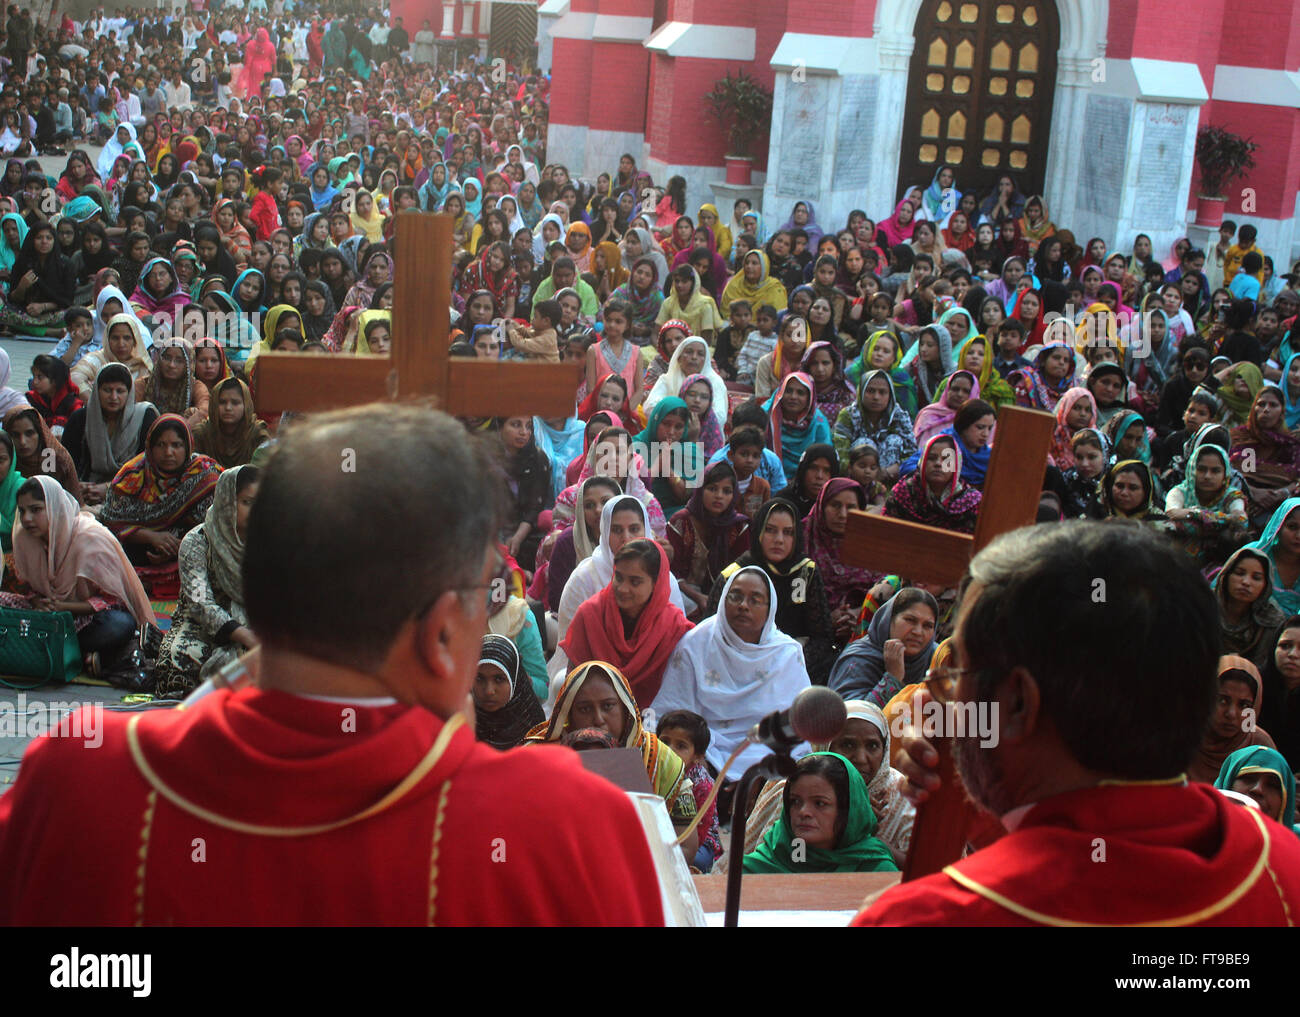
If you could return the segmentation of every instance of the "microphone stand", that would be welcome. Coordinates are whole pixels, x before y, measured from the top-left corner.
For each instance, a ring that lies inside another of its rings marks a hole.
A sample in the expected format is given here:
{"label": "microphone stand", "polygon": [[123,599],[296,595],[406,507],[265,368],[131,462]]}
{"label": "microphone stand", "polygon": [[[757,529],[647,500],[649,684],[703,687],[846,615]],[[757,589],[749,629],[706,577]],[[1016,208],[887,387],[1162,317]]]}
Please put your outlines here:
{"label": "microphone stand", "polygon": [[792,746],[771,753],[747,769],[738,782],[732,805],[731,835],[724,918],[724,927],[737,927],[741,893],[741,882],[750,790],[755,780],[761,777],[766,780],[787,778],[795,772],[796,765],[790,754]]}

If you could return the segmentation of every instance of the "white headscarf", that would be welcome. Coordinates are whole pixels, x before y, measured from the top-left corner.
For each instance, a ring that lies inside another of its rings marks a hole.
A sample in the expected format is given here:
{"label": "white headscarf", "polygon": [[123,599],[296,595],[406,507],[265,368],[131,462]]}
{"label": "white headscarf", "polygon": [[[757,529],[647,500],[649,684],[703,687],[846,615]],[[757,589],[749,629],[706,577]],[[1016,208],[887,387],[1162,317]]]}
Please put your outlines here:
{"label": "white headscarf", "polygon": [[[693,711],[707,720],[712,736],[705,758],[719,768],[756,722],[771,712],[788,708],[795,696],[810,685],[800,643],[776,628],[777,593],[764,568],[749,565],[733,573],[725,584],[717,613],[683,635],[666,668],[663,683],[651,707],[658,718],[676,709]],[[727,621],[725,600],[738,575],[761,576],[769,596],[767,617],[757,644],[743,641]],[[751,745],[742,752],[734,766],[737,773],[768,754],[762,745]]]}
{"label": "white headscarf", "polygon": [[117,313],[131,313],[131,305],[128,296],[117,286],[109,285],[103,288],[95,299],[95,307],[93,345],[82,352],[88,352],[92,349],[102,347],[106,340],[107,320],[104,316],[103,309],[107,301],[111,299],[117,299],[121,306]]}
{"label": "white headscarf", "polygon": [[[136,140],[136,128],[128,121],[123,121],[117,125],[112,135],[102,150],[97,163],[97,168],[100,179],[106,181],[110,178],[114,163],[118,156],[122,155],[126,147]],[[129,134],[129,140],[125,145],[118,140],[118,132],[121,128],[127,130]]]}
{"label": "white headscarf", "polygon": [[15,407],[28,405],[24,394],[8,386],[12,371],[9,354],[0,348],[0,419]]}
{"label": "white headscarf", "polygon": [[[619,244],[625,269],[631,274],[637,260],[643,257],[650,259],[655,264],[656,276],[655,287],[662,289],[667,282],[670,272],[667,260],[662,250],[649,231],[638,226],[627,230],[624,241]],[[634,256],[627,252],[625,243],[627,235],[636,235],[641,245],[641,253]]]}
{"label": "white headscarf", "polygon": [[710,410],[716,418],[720,431],[725,428],[728,405],[728,396],[725,382],[714,369],[707,341],[698,336],[690,336],[681,342],[674,351],[667,370],[656,381],[645,401],[644,407],[648,419],[655,407],[664,397],[677,397],[688,376],[679,364],[680,353],[690,344],[698,344],[704,347],[706,363],[699,373],[709,381],[713,395]]}
{"label": "white headscarf", "polygon": [[[868,785],[868,794],[878,822],[876,836],[905,856],[910,846],[912,829],[915,817],[915,808],[901,792],[906,777],[890,765],[891,758],[889,725],[883,712],[878,706],[863,700],[845,702],[847,720],[859,719],[868,722],[880,732],[884,745],[881,763]],[[819,749],[829,749],[827,745],[815,747]]]}
{"label": "white headscarf", "polygon": [[557,213],[547,213],[539,222],[533,233],[533,252],[536,263],[540,265],[543,261],[547,243],[544,238],[543,227],[548,222],[554,223],[559,228],[559,235],[554,242],[563,242],[566,230],[565,222]]}

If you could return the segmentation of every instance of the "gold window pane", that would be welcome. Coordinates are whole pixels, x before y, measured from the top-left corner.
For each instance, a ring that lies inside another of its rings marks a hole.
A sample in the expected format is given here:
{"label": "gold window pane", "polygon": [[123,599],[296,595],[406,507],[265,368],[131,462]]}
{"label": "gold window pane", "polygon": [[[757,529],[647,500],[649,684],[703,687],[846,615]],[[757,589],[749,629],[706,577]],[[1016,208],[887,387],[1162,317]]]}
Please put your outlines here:
{"label": "gold window pane", "polygon": [[920,146],[918,157],[919,161],[923,163],[934,163],[937,159],[938,153],[938,149],[936,145],[927,143]]}
{"label": "gold window pane", "polygon": [[995,71],[1006,71],[1011,69],[1011,47],[1004,41],[1000,41],[991,48],[989,68]]}
{"label": "gold window pane", "polygon": [[1024,170],[1027,166],[1027,156],[1025,152],[1021,151],[1013,151],[1009,157],[1009,163],[1012,168],[1018,170]]}
{"label": "gold window pane", "polygon": [[962,146],[947,146],[945,153],[945,162],[952,164],[961,164],[964,152]]}
{"label": "gold window pane", "polygon": [[955,48],[953,66],[960,69],[969,69],[974,67],[974,46],[969,40],[962,40]]}
{"label": "gold window pane", "polygon": [[996,19],[998,23],[1005,24],[1011,23],[1014,19],[1015,10],[1013,6],[1009,4],[1002,4],[997,7],[996,12]]}
{"label": "gold window pane", "polygon": [[981,162],[984,167],[993,168],[999,166],[1001,155],[1000,150],[993,148],[985,148],[982,153]]}
{"label": "gold window pane", "polygon": [[940,117],[938,112],[933,109],[929,109],[923,114],[921,122],[921,136],[938,138],[940,130]]}
{"label": "gold window pane", "polygon": [[1012,122],[1011,129],[1011,141],[1015,144],[1029,144],[1031,133],[1031,125],[1029,120],[1025,115],[1020,115]]}
{"label": "gold window pane", "polygon": [[989,82],[989,94],[996,96],[1001,96],[1006,95],[1008,87],[1008,79],[1001,77],[992,77]]}
{"label": "gold window pane", "polygon": [[1019,55],[1018,70],[1025,73],[1035,73],[1038,69],[1038,48],[1032,43],[1028,43],[1021,48]]}
{"label": "gold window pane", "polygon": [[1022,19],[1025,25],[1030,26],[1035,26],[1038,22],[1038,12],[1034,6],[1027,6],[1022,13]]}
{"label": "gold window pane", "polygon": [[963,23],[972,24],[978,20],[979,14],[979,5],[974,3],[964,3],[960,9],[960,19]]}
{"label": "gold window pane", "polygon": [[928,54],[928,65],[933,66],[942,67],[946,65],[948,49],[947,44],[942,38],[936,38],[930,43]]}
{"label": "gold window pane", "polygon": [[945,0],[939,6],[936,12],[936,20],[940,22],[944,22],[948,21],[952,14],[952,7],[950,3]]}
{"label": "gold window pane", "polygon": [[929,73],[926,78],[926,89],[933,92],[939,92],[943,91],[945,82],[944,75],[940,73]]}
{"label": "gold window pane", "polygon": [[950,139],[964,140],[966,132],[967,120],[965,113],[957,111],[950,116],[948,121],[947,136]]}
{"label": "gold window pane", "polygon": [[1033,96],[1034,90],[1034,81],[1027,79],[1022,79],[1017,81],[1015,90],[1017,98],[1029,98]]}
{"label": "gold window pane", "polygon": [[995,113],[988,116],[985,121],[984,130],[984,140],[988,142],[1002,142],[1004,137],[1004,122],[1002,117]]}
{"label": "gold window pane", "polygon": [[968,94],[970,90],[971,80],[969,76],[963,75],[957,75],[953,77],[951,84],[951,90],[953,94],[962,95]]}

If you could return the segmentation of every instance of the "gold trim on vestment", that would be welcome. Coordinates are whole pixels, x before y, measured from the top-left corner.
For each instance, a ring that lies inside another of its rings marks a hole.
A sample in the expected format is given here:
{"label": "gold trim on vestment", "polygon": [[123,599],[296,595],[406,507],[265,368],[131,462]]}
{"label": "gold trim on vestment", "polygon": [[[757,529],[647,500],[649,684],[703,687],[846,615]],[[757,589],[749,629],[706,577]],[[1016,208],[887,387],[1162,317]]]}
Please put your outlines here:
{"label": "gold trim on vestment", "polygon": [[436,925],[438,863],[441,837],[450,785],[451,781],[445,781],[441,786],[438,799],[432,838],[427,926],[432,927]]}
{"label": "gold trim on vestment", "polygon": [[359,812],[337,821],[298,827],[258,825],[223,816],[188,800],[166,785],[146,760],[138,737],[137,726],[143,715],[138,713],[130,719],[127,729],[127,740],[131,755],[142,776],[159,793],[178,808],[215,826],[257,836],[278,837],[310,836],[332,831],[378,814],[395,804],[423,780],[439,761],[454,734],[466,722],[460,712],[447,720],[430,750],[403,780],[378,801]]}
{"label": "gold trim on vestment", "polygon": [[[1077,921],[1046,914],[1024,906],[979,883],[949,865],[941,871],[961,886],[1015,914],[1040,924],[1061,927],[1148,927],[1193,925],[1224,911],[1236,903],[1251,889],[1266,869],[1271,840],[1267,828],[1254,809],[1246,809],[1248,813],[1259,829],[1263,839],[1262,851],[1252,870],[1243,882],[1218,901],[1190,914],[1147,922],[1127,923],[1100,923]],[[1278,892],[1289,921],[1289,910],[1279,887]]]}
{"label": "gold trim on vestment", "polygon": [[139,927],[144,925],[144,903],[147,857],[151,834],[152,823],[156,808],[157,792],[151,789],[147,795],[141,833],[141,845],[138,852],[139,860],[136,885],[134,926]]}

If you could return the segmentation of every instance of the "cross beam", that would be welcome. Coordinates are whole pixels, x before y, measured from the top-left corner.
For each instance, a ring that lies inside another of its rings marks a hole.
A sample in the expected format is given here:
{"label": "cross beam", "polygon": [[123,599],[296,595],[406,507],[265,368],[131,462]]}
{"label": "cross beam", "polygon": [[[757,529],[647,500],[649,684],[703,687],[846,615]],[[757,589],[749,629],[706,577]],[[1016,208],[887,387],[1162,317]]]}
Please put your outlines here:
{"label": "cross beam", "polygon": [[257,358],[258,411],[317,411],[385,400],[436,396],[440,408],[453,415],[478,417],[528,415],[557,418],[573,416],[576,377],[571,366],[520,361],[453,360],[448,353],[452,234],[451,216],[403,212],[397,219],[391,356],[304,356],[299,353],[266,353]]}
{"label": "cross beam", "polygon": [[[906,576],[909,580],[955,586],[965,574],[972,556],[1001,533],[1034,523],[1055,421],[1051,414],[1005,405],[999,413],[996,434],[974,536],[858,511],[850,512],[843,547],[844,560],[849,564]],[[937,872],[959,858],[978,817],[957,778],[952,761],[950,738],[939,741],[941,788],[918,808],[903,877],[905,881]]]}

